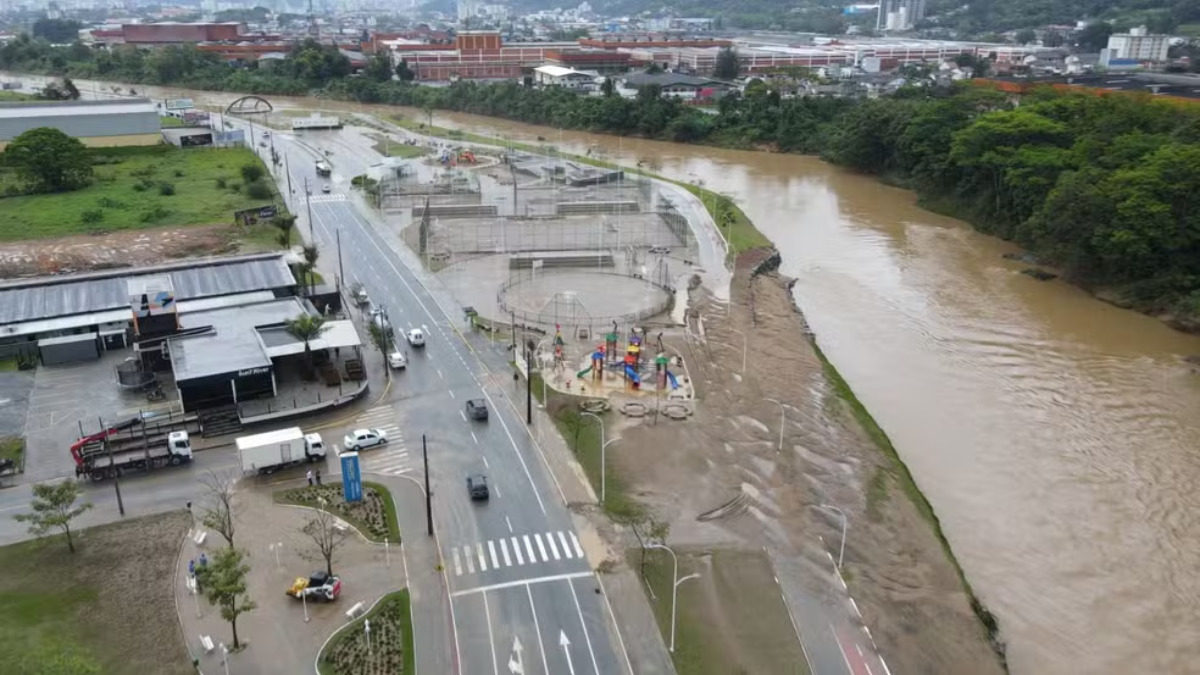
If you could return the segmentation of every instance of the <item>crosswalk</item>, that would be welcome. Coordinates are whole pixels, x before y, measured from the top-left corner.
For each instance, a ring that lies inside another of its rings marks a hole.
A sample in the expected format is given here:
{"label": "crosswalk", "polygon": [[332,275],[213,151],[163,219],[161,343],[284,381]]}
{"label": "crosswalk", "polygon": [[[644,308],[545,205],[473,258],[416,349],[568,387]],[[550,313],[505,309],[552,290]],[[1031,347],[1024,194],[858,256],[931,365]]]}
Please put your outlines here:
{"label": "crosswalk", "polygon": [[397,476],[405,474],[413,470],[409,463],[409,454],[404,442],[403,432],[396,422],[396,413],[389,405],[381,405],[370,409],[356,419],[356,428],[376,428],[385,432],[388,441],[386,445],[365,449],[360,454],[360,464],[363,472],[369,472]]}
{"label": "crosswalk", "polygon": [[343,202],[348,201],[348,197],[344,194],[315,194],[308,198],[311,203],[338,202]]}
{"label": "crosswalk", "polygon": [[456,576],[504,568],[538,564],[563,560],[584,559],[584,553],[576,534],[572,532],[556,531],[502,537],[472,544],[453,546],[450,551],[453,569]]}

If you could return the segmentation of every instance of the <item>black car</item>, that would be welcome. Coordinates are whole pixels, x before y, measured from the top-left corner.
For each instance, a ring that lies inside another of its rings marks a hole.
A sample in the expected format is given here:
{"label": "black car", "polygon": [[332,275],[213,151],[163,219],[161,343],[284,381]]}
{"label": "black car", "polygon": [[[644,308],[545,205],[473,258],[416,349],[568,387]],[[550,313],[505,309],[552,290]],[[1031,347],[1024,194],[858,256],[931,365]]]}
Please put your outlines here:
{"label": "black car", "polygon": [[467,418],[477,420],[488,420],[488,409],[485,399],[469,399],[465,405]]}
{"label": "black car", "polygon": [[486,477],[481,475],[467,476],[466,483],[469,495],[472,500],[488,500],[490,495]]}

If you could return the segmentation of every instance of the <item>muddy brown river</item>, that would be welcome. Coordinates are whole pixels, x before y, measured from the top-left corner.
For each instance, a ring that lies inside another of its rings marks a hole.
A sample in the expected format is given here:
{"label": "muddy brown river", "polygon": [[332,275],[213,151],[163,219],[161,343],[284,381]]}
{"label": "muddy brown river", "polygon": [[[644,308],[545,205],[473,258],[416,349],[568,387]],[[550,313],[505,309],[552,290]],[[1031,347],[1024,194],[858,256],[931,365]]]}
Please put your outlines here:
{"label": "muddy brown river", "polygon": [[1200,375],[1194,375],[1182,357],[1200,353],[1200,339],[1175,332],[1155,320],[1109,306],[1066,284],[1033,280],[1000,256],[1014,248],[972,231],[968,225],[917,208],[913,195],[804,157],[724,150],[567,132],[465,115],[435,114],[435,124],[528,141],[540,136],[580,155],[589,148],[628,165],[641,161],[668,178],[697,182],[733,197],[783,253],[783,272],[798,279],[794,294],[828,355],[892,439],[935,509],[972,586],[1000,621],[1013,673],[1200,673],[1200,428]]}

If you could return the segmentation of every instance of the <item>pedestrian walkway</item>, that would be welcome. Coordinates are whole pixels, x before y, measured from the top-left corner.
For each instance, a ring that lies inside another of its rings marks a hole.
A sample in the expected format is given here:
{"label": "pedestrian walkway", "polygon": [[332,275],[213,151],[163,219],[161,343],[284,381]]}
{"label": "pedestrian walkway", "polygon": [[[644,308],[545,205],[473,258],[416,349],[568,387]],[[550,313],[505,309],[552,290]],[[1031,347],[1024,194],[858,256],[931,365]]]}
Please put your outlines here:
{"label": "pedestrian walkway", "polygon": [[308,200],[312,203],[341,202],[349,201],[345,194],[321,194],[311,196]]}
{"label": "pedestrian walkway", "polygon": [[451,547],[450,556],[455,576],[479,573],[503,568],[538,564],[564,560],[584,560],[584,553],[575,532],[554,531],[550,532],[518,535]]}
{"label": "pedestrian walkway", "polygon": [[395,421],[397,417],[396,413],[390,405],[379,405],[370,409],[355,419],[356,428],[368,428],[379,429],[386,434],[387,444],[360,451],[360,464],[362,472],[399,476],[410,472],[414,469],[409,462],[409,453],[405,443],[403,431]]}

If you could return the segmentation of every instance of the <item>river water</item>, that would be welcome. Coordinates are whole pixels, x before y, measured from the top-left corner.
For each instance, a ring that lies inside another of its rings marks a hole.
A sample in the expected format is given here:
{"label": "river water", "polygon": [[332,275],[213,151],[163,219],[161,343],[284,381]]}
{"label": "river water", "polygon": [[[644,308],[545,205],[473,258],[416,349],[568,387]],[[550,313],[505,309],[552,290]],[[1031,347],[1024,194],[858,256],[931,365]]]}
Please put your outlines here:
{"label": "river water", "polygon": [[1000,621],[1013,673],[1200,673],[1200,456],[1200,427],[1200,376],[1193,375],[1182,357],[1200,353],[1200,339],[1175,332],[1153,319],[1109,306],[1061,282],[1039,282],[1019,273],[1021,265],[1001,259],[1012,247],[917,207],[912,194],[840,171],[812,158],[726,150],[567,132],[466,115],[434,114],[435,124],[526,141],[541,137],[572,152],[591,150],[630,166],[639,161],[672,180],[695,181],[733,197],[783,254],[782,272],[797,279],[795,297],[829,357],[890,436],[933,506],[971,585]]}

